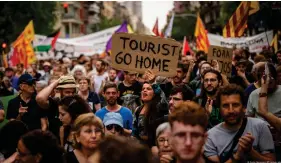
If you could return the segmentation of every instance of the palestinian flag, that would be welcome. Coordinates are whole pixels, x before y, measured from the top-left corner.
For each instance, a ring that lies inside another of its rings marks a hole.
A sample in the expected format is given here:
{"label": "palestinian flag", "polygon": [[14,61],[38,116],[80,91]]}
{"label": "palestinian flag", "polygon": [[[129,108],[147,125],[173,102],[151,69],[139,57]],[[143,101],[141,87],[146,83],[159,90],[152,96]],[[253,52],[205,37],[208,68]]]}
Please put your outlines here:
{"label": "palestinian flag", "polygon": [[56,42],[60,34],[60,29],[57,30],[57,31],[47,36],[44,40],[39,43],[40,44],[33,49],[36,51],[46,51],[46,52],[50,50],[54,49],[55,45]]}

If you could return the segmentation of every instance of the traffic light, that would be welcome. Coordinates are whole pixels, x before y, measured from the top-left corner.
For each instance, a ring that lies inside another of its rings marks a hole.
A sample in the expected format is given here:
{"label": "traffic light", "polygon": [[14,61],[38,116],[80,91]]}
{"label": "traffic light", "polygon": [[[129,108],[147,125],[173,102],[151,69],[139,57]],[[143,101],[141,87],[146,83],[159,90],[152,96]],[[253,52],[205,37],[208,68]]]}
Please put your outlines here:
{"label": "traffic light", "polygon": [[63,3],[64,13],[68,13],[68,3]]}
{"label": "traffic light", "polygon": [[8,53],[9,50],[8,49],[7,43],[3,42],[1,45],[1,54],[4,53]]}
{"label": "traffic light", "polygon": [[7,45],[6,43],[2,43],[2,49],[4,49],[8,46]]}

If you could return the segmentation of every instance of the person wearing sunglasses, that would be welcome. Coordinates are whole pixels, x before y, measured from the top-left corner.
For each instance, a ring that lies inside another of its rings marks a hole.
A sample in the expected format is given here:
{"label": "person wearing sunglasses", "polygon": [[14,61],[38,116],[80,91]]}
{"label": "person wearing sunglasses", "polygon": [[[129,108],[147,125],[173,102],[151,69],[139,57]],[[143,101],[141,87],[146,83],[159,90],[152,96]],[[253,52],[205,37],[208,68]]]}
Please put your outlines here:
{"label": "person wearing sunglasses", "polygon": [[30,74],[26,73],[19,77],[18,83],[19,89],[20,94],[14,98],[9,101],[7,110],[7,114],[6,118],[9,120],[16,120],[14,119],[20,120],[27,125],[29,130],[39,129],[46,130],[47,128],[47,122],[45,113],[44,113],[38,105],[35,98],[36,97],[35,84],[35,80]]}
{"label": "person wearing sunglasses", "polygon": [[105,115],[105,116],[103,120],[103,121],[105,128],[105,134],[108,135],[115,135],[119,136],[124,135],[123,122],[122,116],[118,113],[114,112],[110,112],[106,114]]}

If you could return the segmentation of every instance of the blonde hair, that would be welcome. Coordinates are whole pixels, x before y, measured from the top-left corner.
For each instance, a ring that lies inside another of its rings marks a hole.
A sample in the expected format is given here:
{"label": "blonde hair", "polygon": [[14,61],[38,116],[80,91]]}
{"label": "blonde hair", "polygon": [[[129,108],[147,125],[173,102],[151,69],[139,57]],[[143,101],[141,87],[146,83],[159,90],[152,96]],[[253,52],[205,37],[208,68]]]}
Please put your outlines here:
{"label": "blonde hair", "polygon": [[80,149],[81,148],[81,144],[77,142],[76,137],[77,136],[80,134],[81,129],[83,126],[87,126],[92,125],[97,127],[101,129],[102,129],[102,138],[104,135],[104,126],[101,119],[93,114],[94,113],[86,113],[78,116],[74,122],[73,128],[72,129],[74,133],[73,147],[76,149]]}

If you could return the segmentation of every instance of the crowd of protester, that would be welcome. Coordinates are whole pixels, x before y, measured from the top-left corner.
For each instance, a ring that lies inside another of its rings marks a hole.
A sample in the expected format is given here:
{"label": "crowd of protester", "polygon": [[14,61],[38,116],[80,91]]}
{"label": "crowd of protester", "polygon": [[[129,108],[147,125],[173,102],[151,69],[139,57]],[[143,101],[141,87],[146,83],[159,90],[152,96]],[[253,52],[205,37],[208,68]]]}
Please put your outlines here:
{"label": "crowd of protester", "polygon": [[238,49],[234,48],[231,77],[221,73],[218,61],[207,62],[207,54],[199,50],[195,55],[181,56],[174,77],[164,77],[155,75],[151,70],[146,70],[144,74],[111,68],[110,59],[100,59],[98,54],[91,57],[82,55],[75,59],[63,58],[59,60],[51,60],[39,61],[25,68],[20,62],[16,67],[1,68],[0,75],[0,97],[12,97],[5,106],[0,100],[0,122],[2,126],[0,130],[0,162],[7,163],[17,162],[22,163],[177,163],[239,162],[256,161],[262,162],[273,161],[281,161],[281,50],[276,53],[266,48],[259,54],[251,53],[246,49]]}

